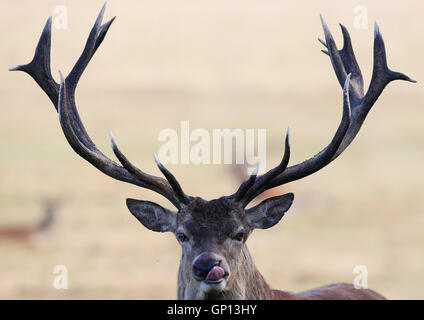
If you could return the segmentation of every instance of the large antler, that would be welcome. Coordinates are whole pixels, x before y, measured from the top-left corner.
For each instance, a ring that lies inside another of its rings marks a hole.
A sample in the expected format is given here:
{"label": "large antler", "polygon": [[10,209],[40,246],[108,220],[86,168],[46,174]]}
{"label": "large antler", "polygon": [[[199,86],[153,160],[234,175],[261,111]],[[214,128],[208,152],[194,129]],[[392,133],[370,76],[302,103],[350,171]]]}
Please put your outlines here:
{"label": "large antler", "polygon": [[[339,82],[343,89],[343,116],[338,129],[330,144],[315,156],[299,164],[288,167],[278,166],[279,170],[274,169],[257,178],[255,172],[239,189],[232,197],[244,207],[257,196],[266,190],[307,176],[320,170],[340,155],[351,143],[359,131],[368,113],[387,84],[394,80],[404,80],[412,82],[416,82],[415,80],[402,73],[392,71],[388,68],[384,43],[379,27],[375,23],[374,44],[374,62],[372,78],[367,92],[364,96],[363,80],[362,75],[354,54],[349,33],[345,27],[341,25],[344,42],[343,48],[338,50],[334,40],[324,20],[321,15],[321,20],[325,37],[325,41],[318,39],[326,48],[323,52],[329,56]],[[289,143],[286,137],[286,149],[283,159],[287,158]]]}
{"label": "large antler", "polygon": [[133,166],[119,150],[111,134],[111,144],[114,152],[122,166],[109,159],[98,149],[88,135],[80,119],[75,102],[75,89],[82,74],[92,57],[103,40],[115,17],[102,25],[102,21],[105,9],[106,3],[101,10],[90,33],[84,49],[80,57],[66,79],[60,74],[61,84],[56,83],[52,77],[50,67],[51,25],[52,21],[51,16],[47,21],[37,46],[33,60],[28,64],[15,67],[9,70],[13,71],[17,70],[27,72],[38,84],[48,96],[53,103],[58,112],[61,126],[67,140],[75,152],[101,171],[112,178],[152,190],[162,195],[175,205],[179,209],[188,201],[189,197],[185,195],[174,176],[155,158],[161,172],[165,175],[166,179],[150,175]]}

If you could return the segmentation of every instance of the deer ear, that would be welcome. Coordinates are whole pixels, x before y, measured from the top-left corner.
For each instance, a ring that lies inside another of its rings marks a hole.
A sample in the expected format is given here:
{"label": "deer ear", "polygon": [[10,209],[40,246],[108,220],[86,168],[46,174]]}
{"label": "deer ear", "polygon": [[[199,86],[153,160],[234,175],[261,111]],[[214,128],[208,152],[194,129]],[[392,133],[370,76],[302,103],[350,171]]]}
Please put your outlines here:
{"label": "deer ear", "polygon": [[289,193],[284,195],[270,198],[265,200],[259,204],[245,211],[245,215],[247,223],[253,228],[260,229],[266,229],[271,227],[278,223],[285,213],[291,206],[294,198],[294,193]]}
{"label": "deer ear", "polygon": [[176,213],[157,204],[152,202],[132,199],[126,199],[126,203],[129,210],[145,227],[153,231],[161,232],[174,231],[176,223]]}

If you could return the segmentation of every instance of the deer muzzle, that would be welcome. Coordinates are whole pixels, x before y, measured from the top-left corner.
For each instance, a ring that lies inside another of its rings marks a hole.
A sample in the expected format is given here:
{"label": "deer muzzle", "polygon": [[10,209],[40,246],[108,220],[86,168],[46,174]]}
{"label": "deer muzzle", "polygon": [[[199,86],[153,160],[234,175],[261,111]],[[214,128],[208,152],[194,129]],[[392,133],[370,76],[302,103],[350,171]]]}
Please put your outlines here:
{"label": "deer muzzle", "polygon": [[198,282],[200,280],[201,290],[206,293],[213,291],[221,291],[225,288],[229,274],[229,270],[228,265],[223,257],[214,253],[210,252],[204,252],[196,257],[193,261],[192,266],[193,276]]}

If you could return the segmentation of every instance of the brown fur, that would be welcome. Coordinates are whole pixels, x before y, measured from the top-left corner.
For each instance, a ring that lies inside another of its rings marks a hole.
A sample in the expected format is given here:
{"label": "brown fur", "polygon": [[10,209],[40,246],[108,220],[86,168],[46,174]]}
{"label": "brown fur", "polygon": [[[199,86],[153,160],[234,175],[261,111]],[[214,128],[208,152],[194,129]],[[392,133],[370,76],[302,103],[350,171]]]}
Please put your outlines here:
{"label": "brown fur", "polygon": [[50,203],[45,203],[44,208],[44,212],[42,217],[38,223],[34,225],[20,226],[8,226],[0,227],[0,241],[5,242],[3,241],[19,243],[24,243],[32,247],[38,245],[43,236],[47,230],[51,228],[56,214],[56,204]]}
{"label": "brown fur", "polygon": [[[209,201],[198,198],[182,212],[177,214],[177,220],[178,230],[182,230],[181,226],[191,240],[190,244],[182,244],[183,249],[178,274],[178,299],[210,299],[219,300],[223,299],[250,300],[327,300],[384,299],[384,297],[374,291],[367,289],[355,289],[353,285],[342,283],[332,284],[296,293],[272,289],[258,270],[255,265],[246,244],[247,236],[239,248],[230,240],[229,235],[242,226],[246,229],[250,228],[246,225],[243,212],[234,207],[230,201],[225,198]],[[200,282],[193,278],[192,269],[192,263],[196,256],[207,251],[211,251],[222,257],[221,265],[230,272],[225,288],[220,292],[203,293],[200,287]]]}

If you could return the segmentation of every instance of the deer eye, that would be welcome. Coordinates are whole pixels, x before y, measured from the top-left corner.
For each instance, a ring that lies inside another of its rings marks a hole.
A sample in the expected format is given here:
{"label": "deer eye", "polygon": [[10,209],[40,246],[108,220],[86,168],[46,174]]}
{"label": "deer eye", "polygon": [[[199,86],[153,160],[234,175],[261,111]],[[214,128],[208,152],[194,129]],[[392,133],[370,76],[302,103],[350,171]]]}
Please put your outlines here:
{"label": "deer eye", "polygon": [[240,232],[236,234],[233,238],[233,240],[238,241],[240,242],[244,240],[244,236],[245,236],[243,232]]}
{"label": "deer eye", "polygon": [[177,233],[176,236],[178,240],[178,241],[183,242],[184,242],[188,240],[188,237],[183,233]]}

